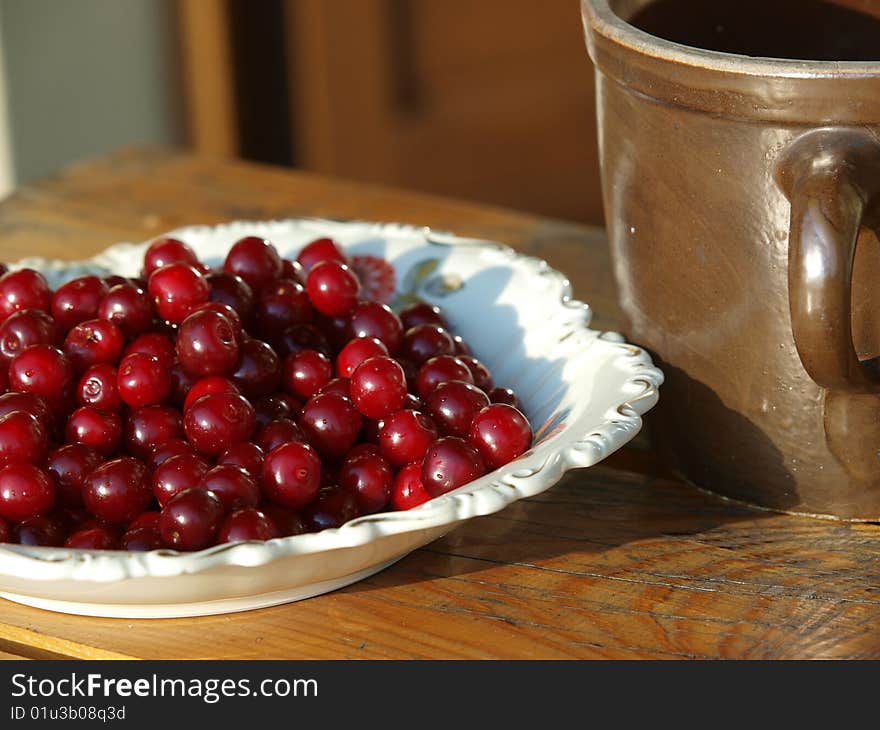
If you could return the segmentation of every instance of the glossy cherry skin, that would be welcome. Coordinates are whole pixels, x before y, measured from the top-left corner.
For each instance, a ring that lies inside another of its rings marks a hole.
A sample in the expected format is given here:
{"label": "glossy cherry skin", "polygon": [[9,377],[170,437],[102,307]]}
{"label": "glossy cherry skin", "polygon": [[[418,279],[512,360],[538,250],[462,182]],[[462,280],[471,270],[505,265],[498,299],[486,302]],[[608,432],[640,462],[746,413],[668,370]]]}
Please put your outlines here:
{"label": "glossy cherry skin", "polygon": [[8,464],[0,470],[0,517],[11,522],[18,522],[28,518],[46,515],[55,504],[56,489],[53,481],[45,471],[31,464],[23,463]]}
{"label": "glossy cherry skin", "polygon": [[173,324],[180,324],[195,306],[209,301],[210,288],[206,279],[197,269],[189,265],[176,263],[164,266],[151,274],[148,283],[148,291],[158,314],[162,319]]}
{"label": "glossy cherry skin", "polygon": [[236,340],[239,341],[245,333],[243,324],[240,316],[235,309],[228,305],[220,302],[208,301],[193,308],[188,316],[201,312],[212,312],[224,316],[229,322],[233,328]]}
{"label": "glossy cherry skin", "polygon": [[184,435],[181,416],[178,410],[171,407],[158,405],[133,409],[129,412],[125,422],[123,438],[126,451],[131,455],[144,460],[148,459],[154,447],[175,439],[181,439]]}
{"label": "glossy cherry skin", "polygon": [[380,456],[367,452],[348,457],[340,469],[338,477],[340,487],[346,490],[354,496],[361,514],[369,514],[378,512],[385,508],[390,499],[394,478],[394,473],[387,461]]}
{"label": "glossy cherry skin", "polygon": [[199,260],[191,248],[178,239],[170,237],[162,237],[154,241],[145,252],[143,272],[147,277],[156,270],[170,264],[179,263],[195,266],[199,265]]}
{"label": "glossy cherry skin", "polygon": [[268,423],[259,430],[254,437],[254,443],[262,450],[267,453],[277,447],[285,443],[292,441],[305,441],[304,436],[300,428],[292,421],[288,419],[279,419]]}
{"label": "glossy cherry skin", "polygon": [[111,550],[116,549],[119,545],[119,534],[114,530],[106,526],[104,527],[95,527],[79,530],[71,534],[64,543],[65,548],[78,549],[103,550]]}
{"label": "glossy cherry skin", "polygon": [[427,412],[431,415],[441,432],[447,435],[467,438],[470,432],[471,423],[478,412],[489,404],[489,399],[483,392],[471,384],[459,381],[448,381],[437,386],[425,400]]}
{"label": "glossy cherry skin", "polygon": [[442,437],[429,446],[422,463],[421,480],[426,492],[433,497],[437,497],[478,478],[486,472],[485,464],[477,450],[467,442],[457,437]]}
{"label": "glossy cherry skin", "polygon": [[290,326],[281,332],[267,336],[271,341],[277,352],[282,358],[299,351],[309,349],[318,351],[329,357],[332,353],[332,349],[326,337],[316,326],[309,324],[299,324]]}
{"label": "glossy cherry skin", "polygon": [[357,278],[348,266],[337,261],[324,261],[314,266],[308,274],[307,285],[307,292],[313,307],[322,314],[329,317],[350,315],[357,305],[360,292],[360,285]]}
{"label": "glossy cherry skin", "polygon": [[266,503],[260,509],[272,522],[275,526],[280,536],[291,536],[305,533],[307,529],[305,523],[297,512],[276,504]]}
{"label": "glossy cherry skin", "polygon": [[470,348],[460,335],[453,335],[454,353],[457,356],[473,356]]}
{"label": "glossy cherry skin", "polygon": [[23,411],[9,413],[0,419],[0,467],[15,463],[28,463],[38,465],[42,464],[48,452],[48,439],[46,431],[40,421],[33,414]]}
{"label": "glossy cherry skin", "polygon": [[457,357],[448,355],[440,355],[428,359],[419,369],[416,381],[416,386],[418,394],[422,399],[426,399],[438,385],[444,382],[455,380],[473,384],[473,377],[471,371],[463,360]]}
{"label": "glossy cherry skin", "polygon": [[119,365],[117,376],[117,388],[120,398],[130,407],[139,407],[160,404],[166,401],[170,394],[172,385],[172,379],[168,368],[157,358],[141,352],[124,356]]}
{"label": "glossy cherry skin", "polygon": [[407,306],[401,311],[399,316],[405,331],[422,324],[429,324],[438,325],[444,328],[448,328],[448,324],[445,319],[439,307],[430,304],[425,302],[417,302]]}
{"label": "glossy cherry skin", "polygon": [[305,246],[298,255],[296,260],[303,268],[307,273],[316,265],[324,261],[338,261],[342,263],[349,263],[348,259],[345,255],[340,247],[335,244],[332,239],[324,237],[314,240]]}
{"label": "glossy cherry skin", "polygon": [[370,301],[359,303],[352,314],[351,319],[351,332],[354,337],[374,337],[383,343],[390,353],[395,353],[400,345],[403,337],[403,326],[399,317],[385,304],[378,302]]}
{"label": "glossy cherry skin", "polygon": [[195,382],[187,394],[184,403],[184,411],[188,410],[191,405],[202,396],[214,393],[225,393],[240,394],[236,385],[230,380],[221,376],[208,376]]}
{"label": "glossy cherry skin", "polygon": [[470,430],[470,442],[480,453],[486,465],[490,470],[498,468],[520,456],[531,446],[532,436],[531,426],[525,416],[514,407],[504,404],[493,404],[482,409],[474,418]]}
{"label": "glossy cherry skin", "polygon": [[280,536],[277,526],[266,514],[254,508],[246,508],[237,510],[228,516],[221,526],[217,540],[218,544],[223,543],[254,540],[263,541],[275,538]]}
{"label": "glossy cherry skin", "polygon": [[52,345],[56,344],[58,337],[57,327],[52,317],[42,310],[20,310],[10,316],[0,324],[0,355],[5,367],[17,355],[32,345]]}
{"label": "glossy cherry skin", "polygon": [[236,368],[239,354],[239,349],[234,326],[228,317],[214,311],[203,310],[189,314],[181,323],[176,343],[176,349],[178,360],[185,370],[194,376],[203,377],[231,374]]}
{"label": "glossy cherry skin", "polygon": [[331,486],[322,489],[317,499],[303,511],[302,516],[309,532],[317,532],[324,529],[337,528],[357,517],[359,513],[356,499],[350,492],[337,486]]}
{"label": "glossy cherry skin", "polygon": [[411,410],[400,410],[385,418],[379,432],[378,443],[382,456],[394,466],[400,468],[411,462],[421,461],[429,445],[439,437],[437,426],[429,416],[420,412]]}
{"label": "glossy cherry skin", "polygon": [[240,240],[233,245],[229,251],[224,262],[223,268],[225,272],[239,276],[247,283],[254,292],[259,291],[281,277],[283,270],[282,261],[274,245],[264,239],[254,236],[250,236]]}
{"label": "glossy cherry skin", "polygon": [[147,509],[152,501],[153,495],[148,474],[145,465],[138,460],[130,457],[122,457],[103,464],[87,475],[84,481],[82,492],[85,505],[96,517],[109,524],[124,524],[129,522]]}
{"label": "glossy cherry skin", "polygon": [[110,288],[100,277],[90,275],[76,278],[62,285],[57,289],[52,297],[50,308],[52,316],[62,331],[68,331],[81,322],[96,318],[98,314],[99,304]]}
{"label": "glossy cherry skin", "polygon": [[117,326],[126,338],[131,338],[147,332],[152,324],[154,317],[154,311],[150,298],[143,290],[129,283],[124,283],[112,287],[101,300],[98,307],[97,313],[100,318],[111,322]]}
{"label": "glossy cherry skin", "polygon": [[74,380],[74,370],[68,358],[59,350],[49,345],[33,345],[12,359],[9,368],[9,389],[25,393],[31,393],[44,399],[51,407],[61,403],[71,388]]}
{"label": "glossy cherry skin", "polygon": [[68,419],[65,430],[65,438],[68,443],[80,443],[94,450],[103,456],[108,456],[116,452],[122,440],[123,426],[119,413],[100,411],[90,407],[80,407],[73,412]]}
{"label": "glossy cherry skin", "polygon": [[125,349],[123,353],[123,358],[136,353],[142,353],[157,358],[165,369],[170,369],[175,361],[176,355],[174,342],[167,336],[159,332],[149,332],[135,338]]}
{"label": "glossy cherry skin", "polygon": [[279,392],[259,399],[254,405],[256,416],[257,428],[261,428],[271,421],[282,419],[296,420],[302,408],[302,401],[286,393]]}
{"label": "glossy cherry skin", "polygon": [[426,360],[439,355],[453,355],[455,351],[454,342],[451,334],[444,328],[435,324],[422,324],[409,329],[405,333],[398,352],[400,357],[411,361],[417,366],[421,366]]}
{"label": "glossy cherry skin", "polygon": [[292,442],[281,445],[267,454],[264,461],[261,481],[263,494],[271,501],[282,506],[298,510],[311,503],[316,497],[319,491],[321,476],[321,462],[317,452],[309,445],[296,442]]}
{"label": "glossy cherry skin", "polygon": [[248,507],[255,507],[259,504],[261,495],[258,485],[252,476],[239,467],[228,465],[219,465],[206,472],[199,483],[198,487],[212,492],[218,497],[227,512]]}
{"label": "glossy cherry skin", "polygon": [[395,479],[390,500],[392,507],[396,510],[408,510],[432,499],[421,482],[421,475],[422,465],[420,461],[406,465],[399,471]]}
{"label": "glossy cherry skin", "polygon": [[495,387],[489,391],[488,396],[492,403],[500,403],[509,405],[520,410],[521,410],[519,399],[512,389],[503,387]]}
{"label": "glossy cherry skin", "polygon": [[272,333],[280,332],[293,325],[310,323],[313,318],[312,306],[305,288],[300,282],[290,280],[280,279],[261,289],[257,295],[256,306],[256,321],[259,326],[259,331],[268,338]]}
{"label": "glossy cherry skin", "polygon": [[237,368],[231,377],[233,381],[244,395],[253,400],[269,395],[278,390],[281,380],[281,363],[276,353],[266,342],[255,339],[246,339],[240,345],[240,357]]}
{"label": "glossy cherry skin", "polygon": [[389,357],[379,356],[364,360],[352,373],[350,387],[352,401],[360,413],[369,418],[380,420],[403,407],[407,392],[405,373],[399,363]]}
{"label": "glossy cherry skin", "polygon": [[346,377],[338,377],[330,380],[320,389],[319,393],[324,393],[333,392],[344,396],[350,399],[351,395],[350,388],[350,380]]}
{"label": "glossy cherry skin", "polygon": [[119,395],[117,387],[118,375],[116,367],[108,363],[101,363],[90,367],[85,371],[78,384],[76,393],[77,401],[80,406],[87,406],[104,412],[119,412],[123,407],[123,402]]}
{"label": "glossy cherry skin", "polygon": [[153,494],[162,507],[177,494],[185,490],[197,488],[205,474],[209,471],[210,466],[206,460],[195,454],[183,454],[169,458],[154,470],[151,479],[151,486]]}
{"label": "glossy cherry skin", "polygon": [[260,480],[265,454],[259,446],[250,442],[240,442],[229,447],[217,458],[217,466],[223,465],[234,466],[244,470],[255,479]]}
{"label": "glossy cherry skin", "polygon": [[12,538],[12,531],[6,521],[0,518],[0,543],[9,543]]}
{"label": "glossy cherry skin", "polygon": [[178,550],[191,551],[203,549],[215,543],[217,534],[224,519],[225,511],[219,499],[211,492],[200,489],[189,489],[177,494],[163,507],[158,525],[159,532],[165,545]]}
{"label": "glossy cherry skin", "polygon": [[298,261],[287,259],[282,259],[282,273],[281,278],[298,282],[304,285],[307,277],[307,273],[302,265]]}
{"label": "glossy cherry skin", "polygon": [[459,360],[465,363],[471,374],[473,382],[477,387],[487,393],[494,387],[492,376],[488,368],[480,361],[471,355],[464,354],[459,356]]}
{"label": "glossy cherry skin", "polygon": [[253,407],[247,399],[240,395],[229,393],[213,393],[200,398],[184,413],[184,430],[189,441],[199,453],[212,456],[218,455],[234,444],[250,439],[255,427],[255,415]]}
{"label": "glossy cherry skin", "polygon": [[36,417],[47,431],[51,428],[53,421],[53,414],[46,401],[42,398],[30,393],[8,392],[0,395],[0,418],[16,411],[24,411],[30,413]]}
{"label": "glossy cherry skin", "polygon": [[45,278],[37,271],[25,268],[20,270],[6,273],[0,276],[0,322],[17,310],[38,309],[48,312],[50,309],[51,291]]}
{"label": "glossy cherry skin", "polygon": [[244,326],[251,323],[254,313],[254,294],[252,289],[241,277],[224,272],[212,272],[206,276],[210,289],[209,297],[210,301],[224,304],[230,306],[238,315]]}
{"label": "glossy cherry skin", "polygon": [[164,547],[158,527],[140,527],[136,528],[130,528],[122,537],[120,541],[121,548],[128,551],[137,552],[146,552]]}
{"label": "glossy cherry skin", "polygon": [[46,462],[45,468],[54,481],[56,487],[57,503],[62,506],[70,506],[79,507],[83,505],[82,494],[82,488],[85,477],[101,463],[101,457],[96,451],[82,444],[73,443],[64,445],[54,450],[49,456]]}
{"label": "glossy cherry skin", "polygon": [[340,351],[336,359],[336,370],[339,377],[350,378],[355,369],[365,360],[371,357],[385,356],[389,354],[388,349],[382,342],[374,337],[363,336],[350,340]]}
{"label": "glossy cherry skin", "polygon": [[29,546],[61,547],[66,539],[69,526],[66,521],[56,513],[27,518],[13,528],[12,542],[19,544]]}
{"label": "glossy cherry skin", "polygon": [[174,456],[183,455],[193,455],[196,453],[192,446],[186,441],[180,438],[174,438],[154,446],[146,460],[147,467],[152,472],[163,463]]}
{"label": "glossy cherry skin", "polygon": [[304,401],[309,399],[321,389],[332,377],[332,364],[329,358],[321,353],[313,350],[303,350],[287,356],[282,364],[282,383],[285,390],[290,394]]}
{"label": "glossy cherry skin", "polygon": [[93,319],[79,323],[67,333],[63,347],[63,351],[77,371],[81,373],[93,365],[104,363],[115,364],[119,359],[124,346],[124,337],[120,329],[109,320]]}
{"label": "glossy cherry skin", "polygon": [[300,427],[306,439],[325,459],[341,459],[354,445],[363,423],[362,417],[350,399],[337,393],[323,393],[315,396],[304,405],[298,421]]}
{"label": "glossy cherry skin", "polygon": [[328,317],[319,313],[316,315],[315,324],[321,331],[329,344],[332,355],[339,352],[342,348],[352,337],[350,323],[350,317],[346,315],[335,317]]}

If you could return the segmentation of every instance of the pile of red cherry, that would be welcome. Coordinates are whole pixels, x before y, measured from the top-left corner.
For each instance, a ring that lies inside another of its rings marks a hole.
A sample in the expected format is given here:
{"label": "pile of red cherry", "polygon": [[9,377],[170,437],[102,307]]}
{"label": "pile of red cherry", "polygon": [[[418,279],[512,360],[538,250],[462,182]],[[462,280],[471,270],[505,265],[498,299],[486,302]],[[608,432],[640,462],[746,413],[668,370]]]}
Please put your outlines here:
{"label": "pile of red cherry", "polygon": [[493,387],[491,375],[458,336],[453,336],[439,308],[423,303],[410,304],[398,314],[377,298],[388,298],[388,262],[372,257],[349,257],[329,238],[318,239],[305,246],[294,261],[281,258],[273,244],[254,236],[234,243],[221,268],[209,269],[184,242],[166,237],[153,242],[144,256],[143,278],[81,276],[52,291],[41,274],[28,268],[2,274],[0,285],[0,542],[96,549],[201,549],[221,542],[261,540],[336,527],[360,515],[415,506],[458,487],[514,459],[531,446],[532,430],[510,389]]}

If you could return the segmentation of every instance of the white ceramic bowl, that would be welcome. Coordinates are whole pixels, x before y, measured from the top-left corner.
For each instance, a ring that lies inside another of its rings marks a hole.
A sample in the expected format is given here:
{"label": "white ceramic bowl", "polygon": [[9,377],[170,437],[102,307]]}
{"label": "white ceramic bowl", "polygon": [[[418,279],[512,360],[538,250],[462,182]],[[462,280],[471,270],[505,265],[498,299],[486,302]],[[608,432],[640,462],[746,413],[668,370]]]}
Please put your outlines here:
{"label": "white ceramic bowl", "polygon": [[[515,389],[537,434],[533,448],[515,461],[459,489],[409,511],[380,513],[359,518],[337,529],[267,541],[227,544],[193,553],[93,551],[3,545],[0,549],[0,594],[7,599],[52,610],[89,615],[141,618],[201,615],[251,609],[301,599],[341,587],[371,575],[471,518],[496,512],[512,502],[547,490],[569,469],[593,465],[631,439],[641,429],[641,415],[656,403],[662,375],[642,349],[625,343],[619,335],[591,330],[589,306],[572,299],[568,280],[543,262],[499,245],[408,226],[303,219],[267,222],[238,222],[212,227],[188,227],[170,233],[186,242],[208,263],[220,263],[231,245],[246,234],[270,238],[285,256],[318,236],[332,236],[352,253],[382,255],[395,264],[398,294],[414,295],[441,306],[455,329],[490,367],[497,383]],[[99,271],[137,275],[147,244],[117,244],[89,261],[76,263],[30,259],[17,263],[45,271],[53,286],[82,273]]]}

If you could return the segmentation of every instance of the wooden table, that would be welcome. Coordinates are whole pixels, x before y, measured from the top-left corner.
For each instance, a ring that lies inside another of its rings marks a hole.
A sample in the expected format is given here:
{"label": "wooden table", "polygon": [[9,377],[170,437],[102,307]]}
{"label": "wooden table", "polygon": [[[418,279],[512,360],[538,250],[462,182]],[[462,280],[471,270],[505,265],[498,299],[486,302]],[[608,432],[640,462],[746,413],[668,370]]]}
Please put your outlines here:
{"label": "wooden table", "polygon": [[[150,621],[99,619],[61,615],[0,601],[0,657],[155,658],[863,658],[880,656],[880,526],[850,525],[745,510],[678,482],[666,474],[642,437],[597,467],[572,473],[544,494],[470,522],[377,575],[338,592],[293,604],[240,614],[190,619]],[[199,159],[164,150],[136,148],[72,167],[49,179],[22,188],[0,205],[0,257],[7,260],[37,254],[64,258],[86,257],[119,240],[139,241],[182,224],[306,215],[412,222],[498,240],[544,258],[571,277],[576,295],[595,306],[597,328],[615,328],[618,315],[603,235],[597,230],[497,209],[246,164]]]}

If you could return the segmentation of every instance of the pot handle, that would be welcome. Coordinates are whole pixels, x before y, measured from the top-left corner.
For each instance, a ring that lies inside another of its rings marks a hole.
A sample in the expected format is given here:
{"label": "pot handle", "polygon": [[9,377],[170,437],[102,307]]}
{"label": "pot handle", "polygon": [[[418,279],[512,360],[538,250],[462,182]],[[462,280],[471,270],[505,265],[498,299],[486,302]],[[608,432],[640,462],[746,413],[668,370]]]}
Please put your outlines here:
{"label": "pot handle", "polygon": [[880,393],[880,373],[874,361],[860,362],[853,343],[851,316],[851,288],[853,263],[857,240],[862,225],[876,228],[880,220],[880,140],[865,129],[821,128],[800,135],[782,152],[776,166],[776,179],[791,204],[788,263],[789,304],[794,341],[803,367],[817,384],[826,389],[854,393]]}

